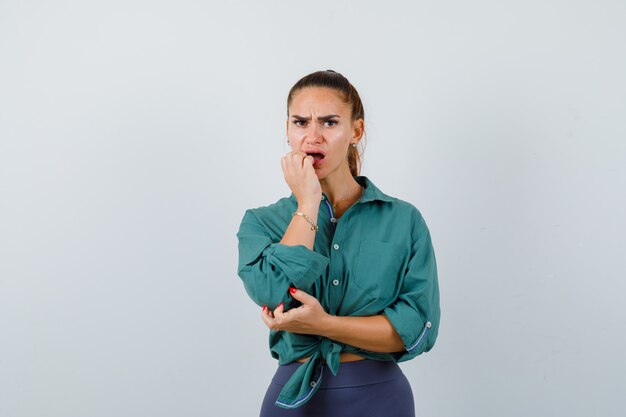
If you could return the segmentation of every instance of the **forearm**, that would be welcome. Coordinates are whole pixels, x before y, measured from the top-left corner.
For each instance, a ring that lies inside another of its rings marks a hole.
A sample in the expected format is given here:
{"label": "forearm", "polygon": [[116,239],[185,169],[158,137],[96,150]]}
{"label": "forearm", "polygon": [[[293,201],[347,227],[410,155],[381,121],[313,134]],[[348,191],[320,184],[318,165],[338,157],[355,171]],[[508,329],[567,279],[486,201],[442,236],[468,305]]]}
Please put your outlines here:
{"label": "forearm", "polygon": [[404,343],[385,315],[379,315],[362,317],[348,316],[331,316],[329,315],[323,323],[320,329],[320,335],[336,341],[350,345],[355,347],[373,352],[382,352],[387,353],[404,351]]}
{"label": "forearm", "polygon": [[[311,225],[302,216],[293,216],[291,221],[286,230],[280,243],[290,246],[303,245],[313,250],[316,232],[311,229]],[[312,204],[308,204],[304,205],[299,205],[296,211],[304,213],[316,224],[317,222],[319,207]]]}

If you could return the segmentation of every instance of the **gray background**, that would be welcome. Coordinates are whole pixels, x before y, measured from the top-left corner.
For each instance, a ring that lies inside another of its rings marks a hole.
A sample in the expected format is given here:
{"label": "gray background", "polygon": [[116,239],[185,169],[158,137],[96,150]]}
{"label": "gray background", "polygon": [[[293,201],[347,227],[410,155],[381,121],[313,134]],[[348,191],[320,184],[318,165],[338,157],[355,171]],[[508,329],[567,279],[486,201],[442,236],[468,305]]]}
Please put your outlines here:
{"label": "gray background", "polygon": [[286,93],[295,80],[312,71],[330,68],[344,73],[359,90],[365,103],[368,144],[363,172],[386,192],[418,206],[431,230],[439,267],[443,313],[439,339],[433,351],[401,365],[413,385],[419,416],[622,416],[624,407],[620,398],[626,387],[624,281],[626,190],[626,4],[622,1],[349,1],[231,1],[56,1],[0,0],[0,417],[255,416],[276,364],[267,350],[267,331],[236,274],[236,231],[245,208],[268,204],[289,193],[281,174],[279,156],[288,151],[284,129]]}

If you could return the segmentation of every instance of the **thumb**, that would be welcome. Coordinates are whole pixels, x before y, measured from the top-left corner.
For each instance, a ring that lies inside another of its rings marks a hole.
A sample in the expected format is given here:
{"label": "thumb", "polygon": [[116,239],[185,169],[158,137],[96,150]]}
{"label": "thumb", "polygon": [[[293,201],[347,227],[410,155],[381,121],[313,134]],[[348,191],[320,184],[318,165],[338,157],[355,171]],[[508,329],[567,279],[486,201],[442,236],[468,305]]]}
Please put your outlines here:
{"label": "thumb", "polygon": [[313,158],[310,156],[306,156],[308,157],[304,158],[302,168],[302,172],[305,174],[314,174],[315,172],[313,165]]}
{"label": "thumb", "polygon": [[313,300],[317,301],[317,299],[309,294],[292,286],[288,289],[292,297],[301,302],[304,304],[310,304]]}

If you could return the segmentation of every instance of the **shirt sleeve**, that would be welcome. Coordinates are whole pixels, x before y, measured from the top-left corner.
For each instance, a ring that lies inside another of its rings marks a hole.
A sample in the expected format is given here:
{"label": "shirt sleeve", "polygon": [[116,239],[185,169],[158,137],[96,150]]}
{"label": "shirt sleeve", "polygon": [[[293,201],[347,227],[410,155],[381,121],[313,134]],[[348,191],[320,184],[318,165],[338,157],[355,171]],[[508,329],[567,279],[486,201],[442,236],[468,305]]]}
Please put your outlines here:
{"label": "shirt sleeve", "polygon": [[397,362],[401,362],[412,359],[422,353],[428,351],[434,346],[438,332],[440,317],[439,290],[435,255],[432,245],[430,233],[421,215],[416,209],[417,214],[413,219],[411,256],[404,277],[399,297],[383,311],[400,336],[404,344],[405,351],[392,354]]}
{"label": "shirt sleeve", "polygon": [[290,246],[274,242],[255,214],[249,209],[245,214],[237,234],[239,258],[238,263],[238,273],[250,298],[259,306],[266,305],[273,309],[281,302],[285,302],[287,308],[294,299],[289,296],[288,290],[291,285],[306,292],[311,293],[329,263],[329,259],[322,255],[309,249],[303,245]]}

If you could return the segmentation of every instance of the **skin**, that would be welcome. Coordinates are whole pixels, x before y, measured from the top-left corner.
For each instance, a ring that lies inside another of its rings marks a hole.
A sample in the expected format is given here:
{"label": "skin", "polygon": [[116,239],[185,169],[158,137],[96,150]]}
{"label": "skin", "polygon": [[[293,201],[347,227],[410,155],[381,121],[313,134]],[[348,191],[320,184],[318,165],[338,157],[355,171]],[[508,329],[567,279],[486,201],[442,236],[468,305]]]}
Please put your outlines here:
{"label": "skin", "polygon": [[[363,119],[353,120],[349,103],[344,103],[340,94],[333,89],[316,87],[300,89],[294,96],[289,108],[286,129],[292,151],[282,157],[281,164],[284,176],[298,203],[297,211],[305,213],[310,219],[317,219],[322,192],[326,194],[331,202],[336,201],[334,216],[338,218],[361,196],[361,187],[354,179],[349,169],[347,156],[350,145],[359,142],[364,132]],[[404,350],[403,342],[385,315],[361,317],[345,316],[334,316],[326,313],[318,300],[303,291],[292,288],[289,293],[303,305],[285,312],[282,303],[273,311],[264,306],[261,317],[269,329],[295,333],[319,335],[363,349],[375,352],[399,352]],[[300,216],[293,216],[280,243],[287,245],[303,245],[313,250],[315,234],[308,222]],[[316,162],[306,152],[322,152],[325,156],[323,160]],[[355,354],[342,354],[342,361],[363,359]]]}

